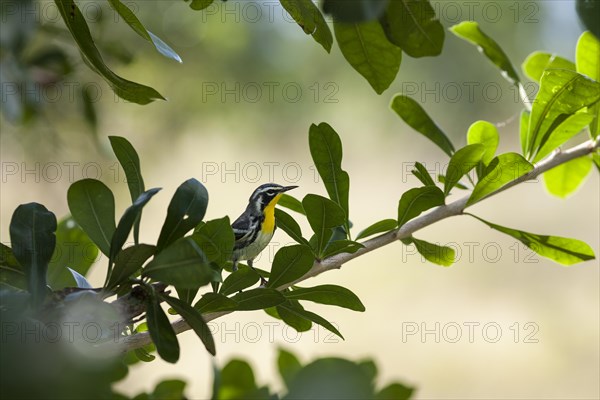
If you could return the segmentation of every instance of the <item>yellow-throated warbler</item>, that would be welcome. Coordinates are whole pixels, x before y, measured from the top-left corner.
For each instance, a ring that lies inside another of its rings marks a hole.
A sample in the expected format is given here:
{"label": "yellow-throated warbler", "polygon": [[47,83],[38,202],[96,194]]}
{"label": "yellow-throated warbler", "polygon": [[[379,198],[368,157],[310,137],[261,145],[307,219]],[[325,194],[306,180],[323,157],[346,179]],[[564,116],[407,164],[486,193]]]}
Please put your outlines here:
{"label": "yellow-throated warbler", "polygon": [[[277,203],[283,193],[292,189],[297,188],[297,186],[283,186],[272,183],[260,185],[252,194],[245,211],[232,223],[235,240],[232,257],[233,265],[233,271],[237,271],[237,265],[239,261],[246,260],[249,267],[253,268],[253,260],[264,250],[271,240],[274,234],[276,228],[274,211]],[[262,285],[266,284],[265,279],[259,274]]]}

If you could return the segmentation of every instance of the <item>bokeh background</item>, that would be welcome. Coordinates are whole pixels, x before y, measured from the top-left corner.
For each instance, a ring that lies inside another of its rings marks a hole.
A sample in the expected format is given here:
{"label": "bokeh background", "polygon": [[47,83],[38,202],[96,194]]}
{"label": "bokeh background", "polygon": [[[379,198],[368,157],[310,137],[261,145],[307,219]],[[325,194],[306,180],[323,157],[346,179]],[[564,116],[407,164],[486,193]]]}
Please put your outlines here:
{"label": "bokeh background", "polygon": [[[117,99],[108,86],[83,66],[50,1],[38,2],[37,15],[44,28],[33,40],[66,48],[77,65],[64,81],[41,92],[39,115],[21,123],[4,114],[1,118],[0,154],[2,162],[0,241],[9,243],[8,226],[12,212],[20,203],[41,202],[60,217],[68,213],[65,194],[70,183],[83,177],[101,178],[116,194],[117,213],[130,205],[127,185],[108,144],[107,135],[125,135],[134,145],[140,155],[146,186],[164,188],[145,209],[141,237],[143,242],[155,243],[172,193],[181,182],[193,176],[205,183],[211,195],[207,219],[241,214],[253,188],[268,181],[301,186],[292,194],[326,193],[311,164],[307,135],[310,123],[329,122],[341,136],[344,146],[344,167],[351,176],[350,209],[355,232],[382,218],[394,218],[400,194],[419,183],[409,172],[417,160],[435,174],[442,172],[448,160],[441,151],[405,125],[388,107],[393,94],[403,91],[415,97],[458,146],[464,145],[467,127],[480,118],[498,125],[501,134],[500,151],[518,151],[518,114],[522,108],[514,91],[473,47],[448,33],[441,57],[414,60],[405,55],[396,81],[381,97],[346,63],[335,44],[330,55],[297,27],[275,1],[222,3],[204,13],[192,11],[183,1],[153,1],[128,3],[148,28],[169,43],[183,58],[182,65],[162,57],[118,19],[104,3],[82,2],[80,6],[107,61],[122,76],[154,87],[169,100],[140,106]],[[449,269],[426,263],[413,249],[399,244],[388,246],[305,283],[309,285],[332,283],[350,287],[366,304],[366,313],[315,305],[315,309],[337,325],[347,340],[341,341],[320,328],[300,335],[260,312],[234,313],[212,323],[218,351],[215,361],[222,366],[231,357],[246,357],[255,368],[258,382],[281,387],[274,362],[277,346],[296,352],[304,363],[323,355],[375,359],[380,371],[380,385],[396,379],[418,387],[417,398],[600,398],[599,263],[595,260],[567,268],[539,258],[519,243],[465,216],[449,219],[419,232],[416,237],[455,247],[460,260]],[[573,1],[498,1],[432,2],[445,27],[464,20],[475,20],[499,42],[517,67],[532,50],[547,50],[573,60],[576,40],[581,32]],[[599,178],[594,170],[585,185],[567,201],[548,196],[541,181],[523,184],[474,207],[471,211],[498,224],[534,232],[579,238],[600,253]],[[159,360],[133,367],[116,389],[130,395],[149,389],[166,376],[188,380],[187,395],[193,398],[209,397],[212,377],[211,359],[193,332],[179,335],[183,355],[175,366]],[[91,88],[98,121],[94,129],[85,120],[79,96],[71,95],[81,84]],[[266,269],[278,247],[291,241],[281,230],[256,265]],[[103,261],[91,269],[90,282],[100,285],[105,274]],[[3,107],[15,98],[3,86]]]}

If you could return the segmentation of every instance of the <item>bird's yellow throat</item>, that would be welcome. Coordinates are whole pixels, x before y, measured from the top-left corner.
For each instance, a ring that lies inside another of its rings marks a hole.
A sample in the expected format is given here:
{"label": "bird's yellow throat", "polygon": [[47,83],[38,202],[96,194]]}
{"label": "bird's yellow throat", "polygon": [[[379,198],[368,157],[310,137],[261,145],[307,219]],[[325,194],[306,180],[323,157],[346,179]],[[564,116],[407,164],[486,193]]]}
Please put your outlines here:
{"label": "bird's yellow throat", "polygon": [[262,233],[268,234],[272,233],[275,227],[275,217],[274,213],[275,207],[280,198],[281,198],[282,194],[279,194],[271,200],[269,204],[265,207],[263,211],[265,219],[264,220],[261,229]]}

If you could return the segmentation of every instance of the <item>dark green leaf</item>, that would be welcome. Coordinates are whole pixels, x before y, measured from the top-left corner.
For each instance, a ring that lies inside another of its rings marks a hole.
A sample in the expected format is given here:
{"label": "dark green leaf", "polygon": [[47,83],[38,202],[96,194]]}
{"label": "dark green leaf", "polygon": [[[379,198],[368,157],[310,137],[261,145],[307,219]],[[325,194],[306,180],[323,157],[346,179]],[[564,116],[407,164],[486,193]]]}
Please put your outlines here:
{"label": "dark green leaf", "polygon": [[365,22],[353,24],[334,21],[334,32],[342,54],[352,67],[364,77],[378,94],[383,93],[395,79],[401,63],[402,53],[400,49],[389,42],[380,24],[376,21]]}
{"label": "dark green leaf", "polygon": [[302,367],[302,365],[294,354],[283,349],[279,347],[277,362],[279,373],[287,388],[288,387],[297,373]]}
{"label": "dark green leaf", "polygon": [[321,358],[307,365],[296,373],[292,381],[288,386],[289,390],[284,399],[373,399],[374,389],[371,379],[365,371],[357,364],[347,360],[339,358]]}
{"label": "dark green leaf", "polygon": [[420,163],[416,161],[415,165],[415,169],[410,172],[426,186],[436,186],[436,185],[428,170]]}
{"label": "dark green leaf", "polygon": [[404,385],[399,383],[393,383],[385,387],[375,394],[374,400],[407,400],[411,398],[413,394],[415,389]]}
{"label": "dark green leaf", "polygon": [[323,9],[326,14],[332,15],[335,20],[345,22],[359,22],[375,20],[382,15],[389,0],[323,0]]}
{"label": "dark green leaf", "polygon": [[157,91],[150,87],[146,86],[124,79],[113,72],[104,62],[100,53],[96,47],[88,26],[78,6],[71,0],[54,0],[57,6],[62,18],[82,53],[82,57],[87,64],[107,81],[117,95],[125,100],[140,104],[147,104],[157,99],[164,99]]}
{"label": "dark green leaf", "polygon": [[179,344],[175,333],[165,313],[161,307],[159,300],[154,292],[146,298],[146,317],[149,333],[160,357],[166,361],[174,364],[179,359],[180,351]]}
{"label": "dark green leaf", "polygon": [[597,1],[591,0],[576,0],[576,10],[579,17],[585,28],[592,32],[596,37],[596,38],[600,38],[600,5]]}
{"label": "dark green leaf", "polygon": [[195,10],[202,10],[207,8],[215,1],[213,0],[192,0],[189,7]]}
{"label": "dark green leaf", "polygon": [[453,187],[459,182],[461,178],[478,165],[482,158],[486,152],[486,148],[482,144],[477,143],[473,144],[470,144],[458,150],[451,158],[446,171],[444,189],[444,194],[448,195]]}
{"label": "dark green leaf", "polygon": [[162,40],[147,30],[131,10],[119,0],[108,0],[109,4],[137,34],[154,45],[157,51],[166,57],[172,59],[181,63],[182,61],[179,55]]}
{"label": "dark green leaf", "polygon": [[533,158],[541,147],[549,140],[558,124],[570,115],[575,113],[583,108],[591,105],[600,99],[600,83],[591,80],[584,76],[572,71],[561,69],[551,69],[544,72],[541,79],[540,88],[532,107],[528,132],[526,141],[528,158]]}
{"label": "dark green leaf", "polygon": [[255,289],[252,289],[235,295],[231,298],[238,303],[237,311],[246,311],[257,310],[276,306],[286,301],[285,297],[279,291],[268,288],[259,288]]}
{"label": "dark green leaf", "polygon": [[134,224],[138,219],[144,206],[148,203],[153,196],[161,190],[160,188],[153,188],[144,192],[134,201],[132,205],[125,210],[118,224],[111,241],[110,260],[114,262],[116,257],[122,248],[130,234]]}
{"label": "dark green leaf", "polygon": [[209,221],[197,228],[191,237],[199,246],[207,257],[209,261],[214,262],[221,266],[225,263],[231,260],[231,254],[234,246],[235,238],[228,216],[222,218]]}
{"label": "dark green leaf", "polygon": [[208,193],[205,187],[200,182],[192,178],[180,185],[171,199],[167,212],[167,216],[161,230],[157,244],[157,252],[161,252],[167,246],[183,236],[197,225],[204,217],[208,203]]}
{"label": "dark green leaf", "polygon": [[436,244],[428,242],[411,237],[411,238],[405,240],[406,243],[413,243],[420,254],[427,260],[433,263],[443,266],[451,266],[455,261],[455,251],[453,248],[445,246],[440,246]]}
{"label": "dark green leaf", "polygon": [[423,187],[410,189],[403,194],[399,202],[398,211],[398,228],[402,227],[405,223],[421,214],[421,213],[434,207],[439,206],[444,204],[444,194],[441,189],[435,186],[425,186]]}
{"label": "dark green leaf", "polygon": [[333,324],[326,320],[322,317],[316,314],[302,308],[291,306],[286,303],[282,303],[284,304],[280,304],[278,309],[281,314],[281,309],[284,309],[291,314],[295,314],[300,317],[307,319],[321,326],[340,337],[340,338],[344,339],[341,334]]}
{"label": "dark green leaf", "polygon": [[364,247],[362,244],[351,240],[341,239],[342,240],[330,241],[322,254],[322,258],[326,258],[341,253],[354,253],[360,249]]}
{"label": "dark green leaf", "polygon": [[383,232],[387,232],[393,230],[397,228],[397,220],[391,219],[386,219],[377,222],[366,228],[359,233],[356,238],[357,240]]}
{"label": "dark green leaf", "polygon": [[75,220],[90,238],[107,257],[110,253],[110,245],[115,229],[115,204],[114,197],[110,189],[103,183],[94,179],[83,179],[72,184],[68,190],[67,199],[70,211]]}
{"label": "dark green leaf", "polygon": [[235,359],[229,361],[221,371],[221,378],[219,394],[216,398],[221,399],[239,399],[248,398],[248,394],[254,392],[257,388],[253,371],[249,364],[246,361]]}
{"label": "dark green leaf", "polygon": [[138,275],[136,273],[141,269],[143,265],[155,252],[155,246],[144,244],[139,244],[124,249],[120,252],[119,252],[114,261],[114,267],[106,287],[108,291],[127,281],[130,277]]}
{"label": "dark green leaf", "polygon": [[335,285],[321,285],[309,288],[298,288],[283,294],[289,299],[314,301],[321,304],[334,305],[350,309],[356,311],[365,311],[365,307],[357,296],[349,290],[343,287]]}
{"label": "dark green leaf", "polygon": [[[117,158],[125,173],[126,178],[132,201],[133,202],[146,190],[141,172],[140,161],[137,153],[134,148],[128,140],[124,138],[116,136],[108,136],[113,150]],[[140,220],[138,219],[135,224],[134,229],[134,238],[135,244],[139,244],[139,230]]]}
{"label": "dark green leaf", "polygon": [[37,203],[29,203],[18,206],[12,216],[9,228],[13,254],[22,267],[28,282],[28,290],[32,297],[33,305],[37,307],[42,303],[46,295],[46,278],[47,268],[55,247],[56,241],[55,233],[57,226],[56,216],[42,205]]}
{"label": "dark green leaf", "polygon": [[169,246],[162,252],[156,255],[152,261],[146,265],[143,271],[143,276],[147,276],[155,280],[176,286],[183,289],[194,289],[207,284],[214,280],[215,274],[204,254],[197,244],[190,238],[183,238]]}
{"label": "dark green leaf", "polygon": [[283,193],[277,204],[279,206],[287,208],[291,210],[299,213],[303,215],[306,215],[305,211],[301,202],[301,201],[285,193]]}
{"label": "dark green leaf", "polygon": [[494,157],[499,143],[499,135],[496,126],[486,121],[477,121],[469,127],[467,134],[467,142],[469,145],[478,143],[483,145],[486,148],[481,160],[484,165],[488,165]]}
{"label": "dark green leaf", "polygon": [[311,269],[314,261],[313,253],[309,247],[305,245],[293,245],[281,248],[275,255],[272,265],[270,277],[267,286],[272,288],[276,288],[300,278]]}
{"label": "dark green leaf", "polygon": [[428,0],[417,0],[403,1],[391,0],[386,11],[380,20],[383,28],[390,42],[398,46],[407,54],[413,57],[435,56],[440,54],[442,50],[445,36],[445,32],[444,28],[438,19],[436,19],[435,11]]}
{"label": "dark green leaf", "polygon": [[238,292],[251,286],[257,283],[260,278],[257,272],[248,267],[240,267],[239,269],[228,276],[224,281],[219,293],[225,296]]}
{"label": "dark green leaf", "polygon": [[72,275],[76,284],[76,287],[83,288],[92,289],[93,287],[92,286],[83,275],[72,269],[67,267],[67,269]]}
{"label": "dark green leaf", "polygon": [[[577,43],[576,50],[576,71],[583,74],[596,81],[600,81],[600,40],[590,32],[584,32],[580,37]],[[597,103],[589,107],[589,112],[594,116],[594,120],[590,125],[591,138],[596,138],[600,133],[600,103]],[[600,9],[600,7],[596,7],[596,15]],[[597,20],[596,22],[596,27],[598,27]]]}
{"label": "dark green leaf", "polygon": [[364,372],[369,378],[373,385],[374,385],[377,377],[378,372],[377,367],[373,360],[367,359],[357,363],[358,365]]}
{"label": "dark green leaf", "polygon": [[491,223],[471,214],[468,214],[487,225],[491,228],[513,237],[538,254],[563,265],[568,266],[584,261],[590,260],[595,258],[594,253],[590,246],[583,242],[576,239],[567,238],[556,236],[551,236],[535,234],[505,227]]}
{"label": "dark green leaf", "polygon": [[546,53],[546,52],[535,51],[529,55],[523,63],[522,66],[523,71],[527,77],[534,81],[539,82],[542,75],[545,70],[554,68],[563,69],[575,70],[575,65],[574,63],[555,54]]}
{"label": "dark green leaf", "polygon": [[331,237],[333,228],[343,225],[347,220],[344,210],[336,203],[324,197],[312,194],[307,194],[303,200],[303,206],[307,213],[307,218],[310,225],[317,238],[317,244],[316,253],[320,255]]}
{"label": "dark green leaf", "polygon": [[524,175],[533,169],[533,165],[531,164],[520,155],[516,153],[505,153],[494,158],[487,168],[486,173],[479,181],[475,187],[467,203],[467,206],[471,205],[497,191],[510,182]]}
{"label": "dark green leaf", "polygon": [[349,208],[348,204],[349,188],[349,176],[347,172],[343,170],[341,166],[343,154],[342,142],[336,131],[329,125],[325,123],[317,125],[312,124],[309,130],[309,145],[312,158],[316,168],[326,188],[330,199],[335,202],[343,209],[346,214],[347,219],[349,216]]}
{"label": "dark green leaf", "polygon": [[473,21],[464,21],[450,28],[453,33],[459,37],[470,42],[478,47],[478,50],[484,54],[490,61],[500,69],[503,76],[506,79],[512,84],[518,84],[520,80],[516,71],[510,62],[507,56],[498,44],[498,43],[484,33],[479,27],[478,23]]}
{"label": "dark green leaf", "polygon": [[562,164],[544,173],[544,180],[547,190],[553,195],[561,198],[565,198],[574,193],[577,189],[585,180],[592,168],[592,159],[586,156],[585,157],[581,157]]}
{"label": "dark green leaf", "polygon": [[327,52],[330,52],[333,42],[333,36],[323,16],[315,4],[310,0],[280,0],[281,4],[303,30],[306,34],[311,35],[316,42],[322,45]]}
{"label": "dark green leaf", "polygon": [[189,289],[185,288],[181,288],[176,286],[175,288],[179,299],[180,299],[189,305],[191,305],[193,302],[199,290],[199,288]]}
{"label": "dark green leaf", "polygon": [[280,228],[284,231],[293,239],[300,244],[304,244],[308,245],[308,241],[303,238],[300,226],[297,223],[291,216],[282,210],[276,208],[275,210],[276,226]]}
{"label": "dark green leaf", "polygon": [[95,104],[94,97],[96,88],[92,89],[92,85],[85,85],[81,87],[81,96],[82,112],[84,117],[90,128],[93,135],[96,136],[98,128],[98,118],[94,102]]}
{"label": "dark green leaf", "polygon": [[311,329],[313,323],[308,319],[302,316],[297,313],[289,311],[289,308],[304,310],[302,306],[297,302],[286,301],[288,302],[284,303],[288,307],[281,307],[280,305],[276,307],[277,314],[280,319],[289,326],[296,330],[298,332],[305,332]]}
{"label": "dark green leaf", "polygon": [[187,303],[179,299],[165,295],[159,295],[163,299],[180,314],[182,318],[186,321],[202,341],[206,349],[210,354],[215,355],[216,353],[215,343],[209,328],[199,312]]}
{"label": "dark green leaf", "polygon": [[27,288],[27,281],[23,269],[14,256],[11,248],[0,242],[0,283],[6,284],[16,288],[26,290]]}
{"label": "dark green leaf", "polygon": [[236,309],[238,305],[237,302],[221,294],[208,292],[204,294],[198,302],[193,307],[203,314],[224,311],[231,311]]}
{"label": "dark green leaf", "polygon": [[56,234],[56,246],[48,268],[47,279],[48,283],[53,290],[59,290],[69,286],[74,286],[75,282],[73,276],[66,267],[70,267],[82,275],[85,276],[91,266],[96,260],[98,256],[98,249],[88,236],[77,224],[71,216],[65,218],[58,223]]}
{"label": "dark green leaf", "polygon": [[183,394],[186,384],[184,381],[176,379],[170,380],[165,380],[159,383],[155,388],[151,396],[151,400],[162,400],[183,399],[187,398]]}
{"label": "dark green leaf", "polygon": [[435,124],[420,105],[414,100],[404,95],[400,94],[394,97],[391,104],[391,108],[410,126],[433,142],[448,155],[451,156],[454,151],[454,146],[443,131]]}

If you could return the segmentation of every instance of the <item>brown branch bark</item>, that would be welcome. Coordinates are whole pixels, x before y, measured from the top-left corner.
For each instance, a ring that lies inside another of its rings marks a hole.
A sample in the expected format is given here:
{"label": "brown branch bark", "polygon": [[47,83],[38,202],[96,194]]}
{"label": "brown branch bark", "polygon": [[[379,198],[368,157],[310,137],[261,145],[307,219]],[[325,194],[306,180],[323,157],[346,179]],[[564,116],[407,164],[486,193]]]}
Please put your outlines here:
{"label": "brown branch bark", "polygon": [[[311,270],[302,277],[278,288],[279,291],[333,269],[338,269],[344,264],[367,253],[406,237],[432,224],[447,218],[463,214],[469,195],[458,200],[446,205],[438,207],[426,214],[418,217],[408,222],[399,229],[381,235],[361,243],[365,246],[354,253],[343,253],[315,262]],[[512,181],[485,199],[526,181],[534,179],[548,170],[572,160],[589,154],[599,148],[600,139],[588,141],[564,151],[556,151],[536,165],[532,171]],[[122,338],[121,343],[125,352],[152,343],[148,332],[144,332]],[[190,327],[185,320],[180,319],[171,324],[177,334],[187,331]],[[205,314],[204,318],[208,322],[227,314],[232,311]]]}

